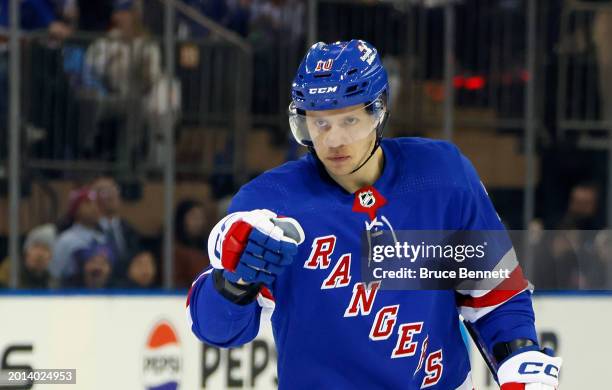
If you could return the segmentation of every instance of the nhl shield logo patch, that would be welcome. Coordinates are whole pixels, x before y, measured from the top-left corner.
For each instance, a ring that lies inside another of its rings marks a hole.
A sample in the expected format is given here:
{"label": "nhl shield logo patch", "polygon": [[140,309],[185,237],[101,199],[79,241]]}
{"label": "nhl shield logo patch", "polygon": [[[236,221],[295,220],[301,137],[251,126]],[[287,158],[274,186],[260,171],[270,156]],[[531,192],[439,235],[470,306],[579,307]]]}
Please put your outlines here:
{"label": "nhl shield logo patch", "polygon": [[355,197],[353,207],[353,212],[362,212],[368,214],[368,215],[372,221],[376,217],[376,213],[378,209],[386,204],[387,200],[372,186],[367,186],[362,188],[355,193]]}
{"label": "nhl shield logo patch", "polygon": [[365,208],[369,208],[373,206],[376,202],[376,198],[374,196],[373,192],[370,190],[358,194],[359,197],[360,205]]}

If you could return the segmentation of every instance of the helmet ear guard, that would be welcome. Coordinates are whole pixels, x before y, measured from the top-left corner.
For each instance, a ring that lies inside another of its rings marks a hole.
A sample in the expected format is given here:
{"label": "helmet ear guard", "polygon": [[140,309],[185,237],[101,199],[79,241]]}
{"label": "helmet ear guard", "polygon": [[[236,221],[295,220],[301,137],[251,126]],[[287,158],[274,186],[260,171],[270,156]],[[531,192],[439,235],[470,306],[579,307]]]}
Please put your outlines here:
{"label": "helmet ear guard", "polygon": [[374,101],[370,103],[366,103],[365,107],[366,111],[377,117],[380,115],[387,115],[379,123],[383,126],[378,126],[383,128],[388,118],[389,113],[387,108],[388,95],[386,89],[378,95]]}
{"label": "helmet ear guard", "polygon": [[388,92],[384,91],[371,103],[366,103],[366,111],[370,112],[374,114],[379,114],[381,110],[386,109],[387,93]]}
{"label": "helmet ear guard", "polygon": [[389,117],[389,111],[387,107],[388,98],[388,94],[386,90],[380,94],[372,104],[366,107],[367,110],[371,105],[372,113],[376,115],[384,115],[377,128],[377,143],[374,149],[375,150],[379,143],[382,138],[383,132]]}

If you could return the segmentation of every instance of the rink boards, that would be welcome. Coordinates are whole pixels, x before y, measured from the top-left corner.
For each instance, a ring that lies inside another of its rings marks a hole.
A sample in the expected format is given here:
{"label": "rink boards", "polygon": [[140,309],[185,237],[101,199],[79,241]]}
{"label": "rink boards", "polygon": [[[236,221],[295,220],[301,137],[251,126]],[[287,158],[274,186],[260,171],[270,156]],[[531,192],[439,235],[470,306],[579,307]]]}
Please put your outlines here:
{"label": "rink boards", "polygon": [[[221,350],[203,345],[189,332],[185,314],[185,300],[183,295],[154,294],[148,295],[93,295],[87,294],[47,295],[0,295],[0,310],[2,314],[0,338],[1,365],[4,369],[15,367],[77,369],[77,384],[65,387],[72,389],[149,389],[163,385],[180,389],[275,389],[275,373],[276,355],[269,325],[263,322],[259,337],[254,342],[234,350]],[[564,294],[539,296],[534,298],[540,339],[549,346],[555,347],[564,359],[560,389],[604,388],[607,356],[612,344],[608,335],[612,318],[612,294]],[[485,366],[476,352],[472,351],[474,381],[479,389],[497,389],[488,379]],[[36,384],[33,389],[46,387]]]}

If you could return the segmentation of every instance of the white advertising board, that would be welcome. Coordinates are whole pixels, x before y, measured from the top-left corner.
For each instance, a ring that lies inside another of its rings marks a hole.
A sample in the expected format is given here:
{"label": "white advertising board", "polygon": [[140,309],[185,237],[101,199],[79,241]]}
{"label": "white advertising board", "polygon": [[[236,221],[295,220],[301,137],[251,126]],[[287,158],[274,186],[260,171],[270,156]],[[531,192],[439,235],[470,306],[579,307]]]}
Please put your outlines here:
{"label": "white advertising board", "polygon": [[[120,390],[157,389],[211,389],[244,388],[275,389],[275,356],[270,328],[263,329],[259,338],[251,344],[230,352],[207,347],[198,341],[188,328],[185,313],[185,298],[179,296],[4,296],[0,300],[0,352],[4,368],[22,366],[44,369],[49,368],[64,369],[73,368],[77,370],[77,385],[66,385],[61,388],[80,390],[115,389]],[[40,384],[31,388],[43,389],[49,386]]]}
{"label": "white advertising board", "polygon": [[[560,390],[589,389],[606,389],[610,387],[607,377],[608,354],[612,346],[612,340],[609,336],[612,325],[612,295],[556,295],[554,296],[534,296],[534,307],[539,338],[542,345],[553,348],[558,356],[563,357],[563,364],[560,377]],[[481,390],[500,389],[490,378],[488,371],[477,350],[473,348],[471,355],[473,378],[476,389]]]}
{"label": "white advertising board", "polygon": [[[184,297],[159,295],[141,296],[96,296],[92,295],[60,296],[0,296],[0,362],[3,368],[24,366],[39,369],[77,369],[77,384],[60,386],[69,390],[123,389],[127,390],[222,389],[238,388],[260,390],[275,389],[276,356],[269,326],[263,325],[259,336],[255,341],[241,348],[228,351],[202,345],[191,333],[186,324]],[[608,352],[612,343],[608,335],[612,322],[612,296],[551,296],[535,298],[536,319],[541,338],[545,344],[554,347],[564,359],[560,389],[606,389],[605,377]],[[474,383],[477,389],[485,390],[498,388],[486,380],[488,371],[477,353],[474,349],[472,353]],[[33,389],[45,389],[50,385],[33,385]]]}

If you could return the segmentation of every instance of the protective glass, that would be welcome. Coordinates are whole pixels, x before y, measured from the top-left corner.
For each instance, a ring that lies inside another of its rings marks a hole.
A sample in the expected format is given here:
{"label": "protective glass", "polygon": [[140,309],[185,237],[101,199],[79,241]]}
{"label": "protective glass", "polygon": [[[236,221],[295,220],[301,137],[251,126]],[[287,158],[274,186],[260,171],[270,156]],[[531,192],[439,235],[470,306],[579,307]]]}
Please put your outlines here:
{"label": "protective glass", "polygon": [[289,107],[289,121],[292,133],[298,143],[305,146],[320,145],[330,147],[335,147],[352,144],[370,136],[381,124],[384,118],[385,108],[379,98],[366,106],[356,106],[335,110],[309,111],[298,111],[292,102]]}

